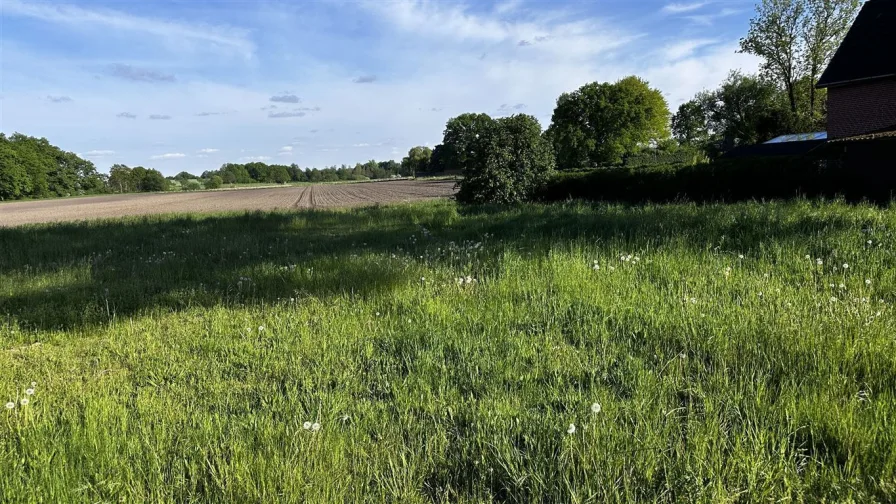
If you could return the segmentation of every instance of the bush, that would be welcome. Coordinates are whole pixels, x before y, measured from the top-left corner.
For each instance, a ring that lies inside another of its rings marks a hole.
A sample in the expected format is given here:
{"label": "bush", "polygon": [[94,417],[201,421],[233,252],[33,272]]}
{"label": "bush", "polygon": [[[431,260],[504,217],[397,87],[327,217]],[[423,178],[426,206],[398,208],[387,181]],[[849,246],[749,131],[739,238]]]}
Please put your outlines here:
{"label": "bush", "polygon": [[896,187],[894,183],[881,183],[881,178],[853,169],[847,169],[837,164],[808,159],[782,158],[724,160],[687,167],[671,165],[659,165],[641,169],[623,167],[611,169],[558,173],[540,194],[541,201],[559,201],[572,198],[581,199],[633,203],[687,200],[698,202],[719,201],[739,201],[757,199],[785,199],[799,196],[812,197],[844,197],[851,200],[869,199],[876,201],[888,201]]}
{"label": "bush", "polygon": [[623,162],[623,166],[630,168],[639,168],[655,166],[673,165],[677,165],[681,167],[687,166],[691,166],[708,161],[705,154],[695,149],[687,148],[682,148],[675,152],[665,152],[652,150],[626,156]]}
{"label": "bush", "polygon": [[183,190],[188,191],[194,191],[202,189],[201,183],[197,180],[189,180],[182,184]]}
{"label": "bush", "polygon": [[463,177],[456,200],[465,203],[518,203],[534,199],[554,173],[554,158],[550,144],[541,133],[541,126],[534,117],[521,114],[495,120],[490,120],[470,142],[467,148],[469,153],[463,167]]}
{"label": "bush", "polygon": [[214,175],[207,180],[206,180],[204,185],[206,189],[218,189],[223,185],[223,181],[222,176]]}

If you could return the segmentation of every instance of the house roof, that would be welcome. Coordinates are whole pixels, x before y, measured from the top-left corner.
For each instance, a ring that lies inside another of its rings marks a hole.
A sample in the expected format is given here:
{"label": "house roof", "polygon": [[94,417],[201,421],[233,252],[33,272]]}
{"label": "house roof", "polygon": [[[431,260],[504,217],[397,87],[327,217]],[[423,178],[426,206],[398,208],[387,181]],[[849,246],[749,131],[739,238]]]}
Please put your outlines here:
{"label": "house roof", "polygon": [[721,158],[732,159],[750,157],[786,157],[801,156],[807,154],[826,143],[826,140],[804,140],[802,141],[795,141],[757,144],[737,147],[725,153]]}
{"label": "house roof", "polygon": [[817,84],[818,89],[857,81],[888,77],[896,77],[896,41],[896,0],[870,0],[865,3],[849,31]]}

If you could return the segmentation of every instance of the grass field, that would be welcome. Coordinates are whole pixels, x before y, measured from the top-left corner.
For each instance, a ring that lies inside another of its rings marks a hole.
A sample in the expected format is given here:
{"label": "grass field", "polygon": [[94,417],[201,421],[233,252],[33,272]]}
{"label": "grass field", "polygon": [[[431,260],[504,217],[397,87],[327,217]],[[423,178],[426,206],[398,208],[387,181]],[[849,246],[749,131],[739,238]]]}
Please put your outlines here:
{"label": "grass field", "polygon": [[154,217],[0,229],[0,409],[0,451],[0,502],[772,502],[896,502],[896,208],[806,203],[622,207],[573,204],[466,210],[442,201],[350,210]]}

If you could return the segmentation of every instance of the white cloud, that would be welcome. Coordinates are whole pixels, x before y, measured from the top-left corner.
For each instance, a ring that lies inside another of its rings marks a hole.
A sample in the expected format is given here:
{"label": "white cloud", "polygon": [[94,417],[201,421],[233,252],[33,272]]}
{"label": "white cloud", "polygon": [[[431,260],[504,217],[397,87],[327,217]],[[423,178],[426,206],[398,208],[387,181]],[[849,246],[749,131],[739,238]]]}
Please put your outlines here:
{"label": "white cloud", "polygon": [[245,156],[240,158],[240,161],[246,162],[250,162],[255,161],[262,162],[270,160],[272,158],[269,156]]}
{"label": "white cloud", "polygon": [[86,157],[90,157],[94,158],[111,156],[115,154],[115,151],[111,150],[90,150],[83,155]]}
{"label": "white cloud", "polygon": [[188,43],[236,52],[248,58],[255,52],[255,46],[249,39],[247,30],[226,26],[216,26],[179,22],[138,16],[110,9],[88,9],[73,5],[40,3],[20,0],[3,0],[3,15],[28,17],[51,23],[70,25],[77,28],[91,26],[99,28],[117,30],[154,36],[173,45]]}
{"label": "white cloud", "polygon": [[691,56],[699,49],[716,43],[716,41],[711,39],[695,39],[691,40],[685,40],[676,42],[668,45],[663,49],[662,53],[665,58],[670,61],[674,61]]}
{"label": "white cloud", "polygon": [[685,3],[676,3],[668,4],[661,10],[666,13],[677,14],[689,12],[697,10],[711,3],[710,1],[697,1],[699,2]]}
{"label": "white cloud", "polygon": [[211,148],[203,148],[205,149],[200,149],[198,152],[202,154],[209,154],[219,152],[219,149]]}
{"label": "white cloud", "polygon": [[187,154],[179,153],[166,153],[164,154],[151,156],[151,159],[156,160],[161,160],[176,159],[185,158]]}
{"label": "white cloud", "polygon": [[696,24],[706,26],[712,26],[720,19],[742,13],[746,10],[742,9],[724,8],[719,11],[719,12],[711,14],[686,16],[686,18]]}
{"label": "white cloud", "polygon": [[358,148],[368,147],[371,145],[368,143],[357,143],[359,144],[354,144],[353,147]]}
{"label": "white cloud", "polygon": [[280,152],[291,152],[293,151],[293,147],[291,146],[284,146],[280,148]]}

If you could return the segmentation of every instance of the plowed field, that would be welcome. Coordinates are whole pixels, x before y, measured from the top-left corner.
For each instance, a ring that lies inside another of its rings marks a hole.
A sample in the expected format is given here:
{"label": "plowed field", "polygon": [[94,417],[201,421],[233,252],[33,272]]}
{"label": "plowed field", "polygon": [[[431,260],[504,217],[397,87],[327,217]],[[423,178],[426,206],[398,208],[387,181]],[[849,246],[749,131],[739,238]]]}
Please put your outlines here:
{"label": "plowed field", "polygon": [[413,201],[452,196],[455,192],[455,182],[443,180],[434,181],[402,180],[398,181],[345,184],[326,184],[297,187],[285,187],[157,194],[131,194],[7,203],[0,205],[0,226],[14,226],[23,224],[62,221],[74,221],[114,217],[168,213],[197,213],[246,210],[300,209],[354,206],[394,202]]}

